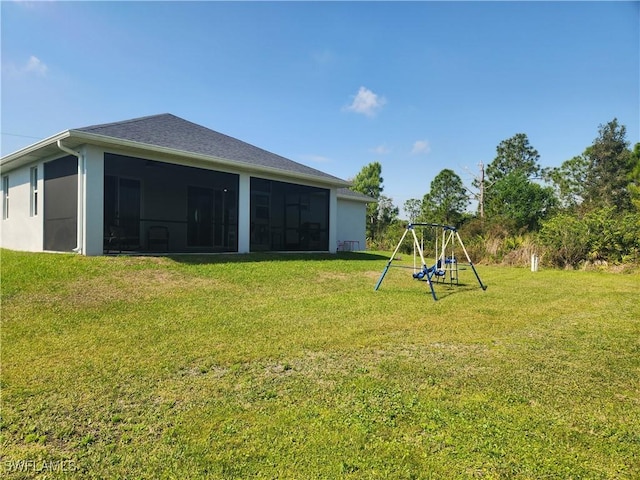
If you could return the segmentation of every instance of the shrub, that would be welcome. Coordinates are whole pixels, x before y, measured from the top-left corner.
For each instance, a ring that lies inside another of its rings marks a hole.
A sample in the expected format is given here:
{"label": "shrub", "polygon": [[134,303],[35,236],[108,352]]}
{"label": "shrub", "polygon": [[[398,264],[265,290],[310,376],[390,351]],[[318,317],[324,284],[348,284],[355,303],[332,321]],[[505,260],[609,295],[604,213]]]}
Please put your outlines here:
{"label": "shrub", "polygon": [[553,265],[574,268],[587,261],[594,263],[637,263],[640,259],[640,214],[628,212],[620,215],[611,206],[589,211],[583,218],[567,214],[559,214],[544,223],[538,237],[540,242],[546,249],[546,256]]}
{"label": "shrub", "polygon": [[589,248],[588,238],[589,234],[587,224],[576,217],[565,214],[560,214],[543,223],[539,235],[539,241],[547,248],[546,255],[547,259],[555,266],[568,267],[575,267],[586,258]]}

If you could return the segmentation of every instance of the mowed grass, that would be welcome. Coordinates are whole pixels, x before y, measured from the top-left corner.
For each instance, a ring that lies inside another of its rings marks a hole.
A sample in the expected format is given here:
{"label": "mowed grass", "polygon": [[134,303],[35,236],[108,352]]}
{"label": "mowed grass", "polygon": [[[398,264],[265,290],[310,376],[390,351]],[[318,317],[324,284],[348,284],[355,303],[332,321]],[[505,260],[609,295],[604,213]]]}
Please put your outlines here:
{"label": "mowed grass", "polygon": [[426,283],[411,279],[411,270],[391,269],[377,293],[373,288],[388,258],[375,252],[333,255],[248,255],[174,258],[98,257],[6,252],[2,250],[1,413],[2,474],[7,478],[233,478],[538,479],[543,478],[640,479],[640,275],[548,270],[532,273],[525,269],[477,266],[487,290],[482,292],[470,270],[461,272],[462,287],[435,286],[440,299],[433,302]]}

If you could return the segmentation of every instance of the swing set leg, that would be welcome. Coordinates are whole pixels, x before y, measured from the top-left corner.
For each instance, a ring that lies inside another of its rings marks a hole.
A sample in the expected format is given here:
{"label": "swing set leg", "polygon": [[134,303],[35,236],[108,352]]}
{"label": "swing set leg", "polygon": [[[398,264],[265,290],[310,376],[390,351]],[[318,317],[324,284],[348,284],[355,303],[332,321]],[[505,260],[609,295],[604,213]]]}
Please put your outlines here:
{"label": "swing set leg", "polygon": [[456,232],[459,243],[461,245],[467,259],[483,291],[485,291],[487,288],[482,282],[476,270],[463,243],[458,232]]}
{"label": "swing set leg", "polygon": [[486,285],[483,284],[476,270],[474,265],[470,261],[470,266],[471,266],[474,273],[483,291],[487,289]]}
{"label": "swing set leg", "polygon": [[407,228],[402,236],[402,237],[386,265],[378,281],[375,286],[374,291],[377,291],[390,267],[391,264],[395,258],[406,236],[409,231],[409,228]]}
{"label": "swing set leg", "polygon": [[374,290],[377,291],[379,288],[386,274],[389,269],[390,263],[392,261],[389,261],[385,267],[375,286]]}
{"label": "swing set leg", "polygon": [[431,278],[433,274],[434,273],[427,273],[426,277],[428,282],[433,299],[436,301],[438,300],[435,292]]}

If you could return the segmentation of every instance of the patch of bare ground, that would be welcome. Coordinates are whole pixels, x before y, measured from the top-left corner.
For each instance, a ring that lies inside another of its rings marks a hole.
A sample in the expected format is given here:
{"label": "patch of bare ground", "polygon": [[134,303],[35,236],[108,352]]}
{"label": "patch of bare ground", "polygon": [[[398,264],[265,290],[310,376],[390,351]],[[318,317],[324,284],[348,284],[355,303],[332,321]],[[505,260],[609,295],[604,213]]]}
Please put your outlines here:
{"label": "patch of bare ground", "polygon": [[151,264],[158,265],[173,265],[174,261],[166,257],[158,256],[160,257],[152,256],[121,256],[119,257],[113,257],[118,259],[118,262],[123,265],[132,266]]}
{"label": "patch of bare ground", "polygon": [[[427,364],[434,361],[442,361],[444,357],[449,358],[452,362],[457,363],[469,357],[485,357],[489,351],[489,347],[485,345],[432,343],[423,345],[390,345],[383,349],[366,349],[356,352],[334,352],[330,353],[320,352],[307,352],[304,356],[277,362],[257,364],[253,363],[245,365],[244,371],[253,371],[259,378],[266,379],[287,376],[301,376],[320,383],[331,384],[333,378],[340,377],[349,372],[354,373],[363,372],[363,365],[370,367],[378,365],[391,361],[414,362],[421,364]],[[368,374],[375,376],[375,372],[366,370]]]}
{"label": "patch of bare ground", "polygon": [[593,261],[589,261],[585,262],[582,266],[582,270],[587,271],[598,271],[612,273],[633,273],[638,270],[638,266],[630,263],[624,264],[610,264],[606,261],[602,260],[597,260]]}
{"label": "patch of bare ground", "polygon": [[374,280],[372,279],[377,279],[379,278],[381,274],[381,270],[377,270],[373,271],[374,270],[370,270],[363,273],[365,277]]}
{"label": "patch of bare ground", "polygon": [[321,282],[328,281],[346,281],[351,279],[350,275],[346,273],[335,272],[327,271],[321,271],[316,275],[316,279]]}

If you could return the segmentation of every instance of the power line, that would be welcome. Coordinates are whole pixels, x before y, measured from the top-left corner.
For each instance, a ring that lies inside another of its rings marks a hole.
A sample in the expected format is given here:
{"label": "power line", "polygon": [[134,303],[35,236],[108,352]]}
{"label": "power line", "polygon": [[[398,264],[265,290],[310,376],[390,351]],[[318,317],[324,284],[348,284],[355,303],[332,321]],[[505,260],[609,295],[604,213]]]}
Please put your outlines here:
{"label": "power line", "polygon": [[18,134],[6,132],[0,132],[0,135],[7,136],[19,137],[23,138],[38,139],[38,140],[44,138],[42,137],[38,137],[27,135]]}

